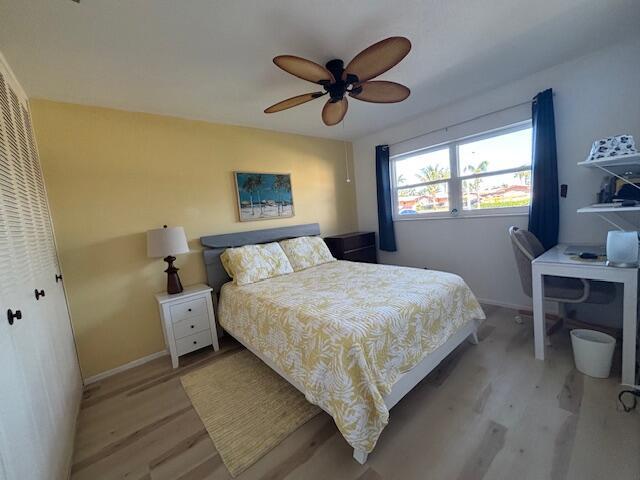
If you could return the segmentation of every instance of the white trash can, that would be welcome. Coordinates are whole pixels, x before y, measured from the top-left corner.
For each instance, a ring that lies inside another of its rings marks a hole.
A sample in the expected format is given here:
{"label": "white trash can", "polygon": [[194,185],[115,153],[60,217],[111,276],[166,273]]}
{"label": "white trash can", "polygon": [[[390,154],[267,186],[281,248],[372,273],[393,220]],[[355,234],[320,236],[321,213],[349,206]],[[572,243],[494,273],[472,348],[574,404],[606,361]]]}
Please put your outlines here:
{"label": "white trash can", "polygon": [[575,329],[570,332],[576,367],[579,371],[592,377],[601,378],[609,378],[613,355],[616,343],[615,338],[607,334],[593,330],[583,329]]}

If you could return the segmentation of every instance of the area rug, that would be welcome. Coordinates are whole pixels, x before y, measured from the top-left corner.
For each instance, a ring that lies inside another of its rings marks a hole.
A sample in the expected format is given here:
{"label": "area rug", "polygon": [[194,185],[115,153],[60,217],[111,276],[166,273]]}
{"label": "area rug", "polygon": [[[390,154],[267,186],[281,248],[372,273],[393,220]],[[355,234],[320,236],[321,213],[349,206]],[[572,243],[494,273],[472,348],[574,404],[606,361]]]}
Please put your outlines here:
{"label": "area rug", "polygon": [[241,351],[181,377],[181,382],[195,409],[202,421],[224,463],[233,477],[239,475],[301,426],[321,411],[318,407],[309,403],[301,393],[246,349]]}

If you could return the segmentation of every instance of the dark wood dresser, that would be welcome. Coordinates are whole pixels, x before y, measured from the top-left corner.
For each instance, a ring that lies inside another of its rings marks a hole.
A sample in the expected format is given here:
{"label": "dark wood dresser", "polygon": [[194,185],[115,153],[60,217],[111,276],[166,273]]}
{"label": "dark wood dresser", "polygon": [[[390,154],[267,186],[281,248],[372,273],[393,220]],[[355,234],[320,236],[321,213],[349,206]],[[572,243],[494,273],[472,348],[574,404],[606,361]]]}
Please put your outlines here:
{"label": "dark wood dresser", "polygon": [[358,262],[377,263],[377,253],[375,236],[375,232],[354,232],[345,234],[326,237],[324,239],[333,256],[338,259]]}

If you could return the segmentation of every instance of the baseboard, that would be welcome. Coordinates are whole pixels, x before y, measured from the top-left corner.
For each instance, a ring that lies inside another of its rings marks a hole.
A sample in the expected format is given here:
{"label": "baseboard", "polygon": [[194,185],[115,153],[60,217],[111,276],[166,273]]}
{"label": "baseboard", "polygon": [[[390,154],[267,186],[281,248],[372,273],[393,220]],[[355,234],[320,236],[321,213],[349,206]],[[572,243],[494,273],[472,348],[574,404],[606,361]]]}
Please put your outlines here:
{"label": "baseboard", "polygon": [[515,310],[532,310],[532,305],[526,305],[528,306],[522,305],[510,304],[505,302],[487,299],[485,298],[478,298],[479,303],[488,305],[501,307],[510,309]]}
{"label": "baseboard", "polygon": [[144,364],[156,359],[170,354],[167,350],[163,350],[152,354],[127,363],[115,368],[84,379],[84,384],[88,385],[104,379],[119,373]]}
{"label": "baseboard", "polygon": [[[533,308],[532,305],[519,305],[483,298],[478,298],[479,303],[488,305],[501,307],[519,311],[530,312],[532,313]],[[558,304],[555,302],[545,301],[545,312],[547,317],[552,316],[557,316],[558,312]]]}

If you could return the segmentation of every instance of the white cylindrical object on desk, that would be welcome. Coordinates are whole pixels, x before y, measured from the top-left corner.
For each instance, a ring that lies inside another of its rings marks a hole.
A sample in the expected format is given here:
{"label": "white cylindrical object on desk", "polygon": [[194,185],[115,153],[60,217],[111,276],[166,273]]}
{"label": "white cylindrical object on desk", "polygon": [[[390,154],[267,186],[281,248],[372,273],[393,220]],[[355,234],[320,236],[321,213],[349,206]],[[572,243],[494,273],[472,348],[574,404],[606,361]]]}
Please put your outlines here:
{"label": "white cylindrical object on desk", "polygon": [[638,267],[639,246],[638,239],[638,232],[634,231],[630,232],[618,231],[608,231],[606,251],[607,255],[607,263],[609,266],[622,267]]}

